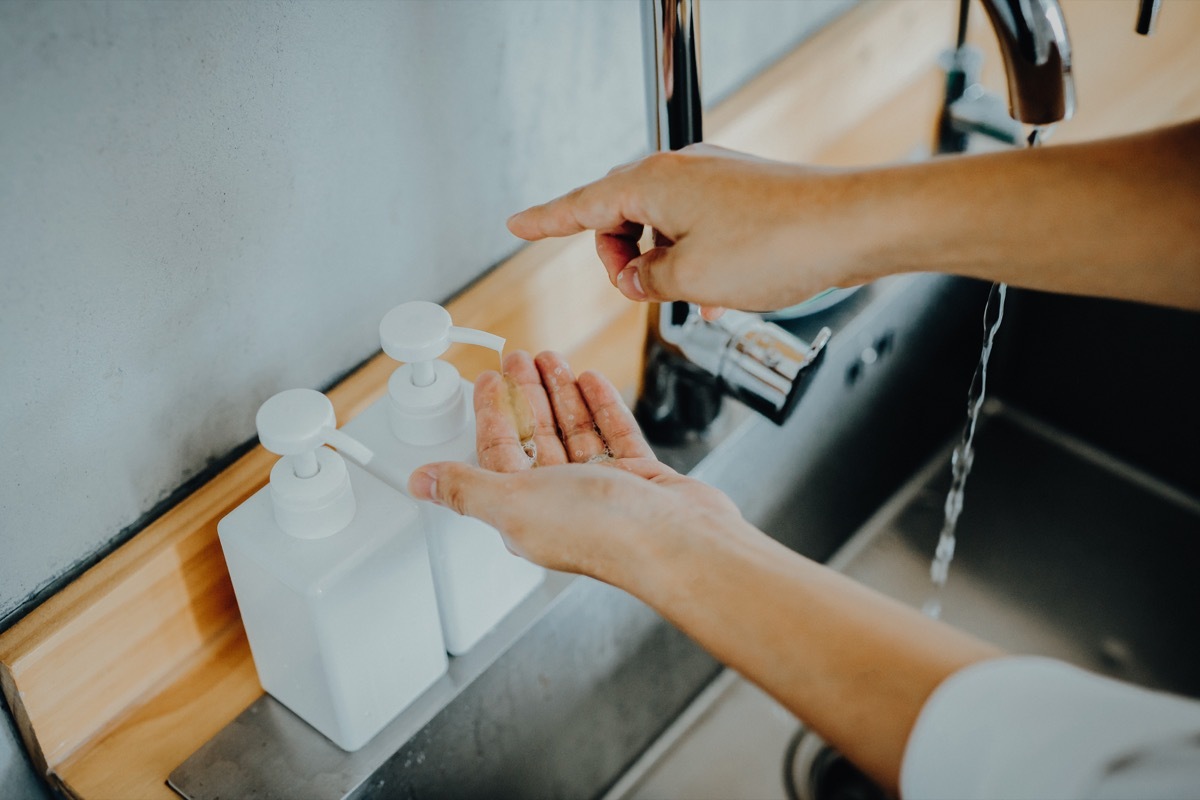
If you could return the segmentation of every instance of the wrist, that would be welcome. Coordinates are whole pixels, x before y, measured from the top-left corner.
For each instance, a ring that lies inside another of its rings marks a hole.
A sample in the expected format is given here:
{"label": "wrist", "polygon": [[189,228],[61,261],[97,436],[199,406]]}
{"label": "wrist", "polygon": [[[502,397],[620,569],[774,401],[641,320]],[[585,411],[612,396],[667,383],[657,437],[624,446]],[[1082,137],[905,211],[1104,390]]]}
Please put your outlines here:
{"label": "wrist", "polygon": [[788,254],[777,262],[784,269],[790,286],[801,294],[793,302],[798,302],[826,289],[864,284],[893,273],[892,251],[904,232],[891,193],[881,188],[881,171],[843,169],[818,171],[808,167],[797,167],[789,182],[786,221],[780,228],[782,235],[780,253]]}
{"label": "wrist", "polygon": [[748,536],[764,536],[738,515],[692,509],[681,505],[678,514],[657,524],[637,527],[630,535],[618,557],[609,559],[604,574],[595,576],[628,592],[670,618],[670,609],[680,602],[689,602],[706,576],[720,575],[722,565],[734,557],[732,551],[745,548]]}

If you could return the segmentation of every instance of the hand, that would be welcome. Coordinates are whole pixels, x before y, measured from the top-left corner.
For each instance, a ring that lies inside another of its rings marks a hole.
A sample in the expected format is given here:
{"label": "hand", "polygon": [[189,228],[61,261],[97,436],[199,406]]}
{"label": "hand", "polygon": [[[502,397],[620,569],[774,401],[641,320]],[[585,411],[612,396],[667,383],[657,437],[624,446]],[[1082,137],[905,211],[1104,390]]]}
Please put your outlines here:
{"label": "hand", "polygon": [[597,373],[585,372],[577,380],[565,360],[555,353],[540,353],[535,360],[522,351],[507,356],[503,367],[533,411],[532,441],[537,461],[528,455],[512,413],[507,382],[496,372],[486,372],[476,381],[477,448],[481,469],[454,462],[427,465],[415,471],[408,484],[412,495],[479,518],[499,529],[510,551],[551,569],[582,573],[618,584],[636,559],[631,555],[668,526],[689,526],[701,518],[724,517],[741,521],[735,505],[719,491],[679,474],[656,459],[614,386]]}
{"label": "hand", "polygon": [[[694,145],[679,151],[658,153],[613,170],[607,177],[513,216],[507,223],[514,234],[528,240],[569,235],[588,229],[596,230],[596,250],[613,284],[631,300],[686,300],[710,307],[730,306],[749,310],[771,310],[792,305],[832,286],[862,283],[861,260],[851,251],[865,240],[864,226],[850,220],[847,189],[854,185],[852,173],[819,170],[763,160],[708,145]],[[661,244],[642,253],[638,244],[647,225],[665,237]]]}

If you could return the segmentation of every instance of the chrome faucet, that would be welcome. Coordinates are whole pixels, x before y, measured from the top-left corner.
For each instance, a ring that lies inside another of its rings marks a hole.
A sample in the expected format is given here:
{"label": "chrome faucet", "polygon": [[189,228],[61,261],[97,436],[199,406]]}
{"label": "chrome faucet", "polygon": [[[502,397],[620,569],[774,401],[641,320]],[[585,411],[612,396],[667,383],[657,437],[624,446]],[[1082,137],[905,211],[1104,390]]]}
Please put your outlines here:
{"label": "chrome faucet", "polygon": [[[728,309],[717,321],[704,320],[696,306],[683,302],[650,304],[642,378],[634,411],[647,437],[658,443],[677,443],[693,432],[704,432],[719,413],[723,395],[731,395],[779,424],[788,417],[808,383],[806,379],[819,360],[831,332],[825,327],[809,344],[756,314]],[[702,140],[702,106],[700,90],[698,0],[642,0],[650,144],[652,150],[676,150]],[[655,231],[656,244],[664,241]]]}
{"label": "chrome faucet", "polygon": [[997,36],[1008,79],[1009,103],[1012,118],[1027,124],[1041,126],[1068,119],[1073,115],[1075,106],[1074,85],[1071,69],[1071,50],[1065,23],[1058,0],[982,0]]}
{"label": "chrome faucet", "polygon": [[[1008,83],[1008,111],[1004,110],[1004,103],[977,83],[981,56],[979,51],[965,43],[970,0],[960,0],[956,49],[948,55],[946,102],[939,131],[938,152],[963,152],[970,134],[980,134],[1009,144],[1020,144],[1023,137],[1022,123],[1040,127],[1070,119],[1076,109],[1070,42],[1059,0],[981,0],[997,37]],[[1142,35],[1151,35],[1162,0],[1138,0],[1135,30]]]}
{"label": "chrome faucet", "polygon": [[[706,429],[719,413],[723,395],[732,395],[779,424],[791,414],[831,334],[824,328],[810,344],[754,314],[729,310],[717,321],[704,320],[695,305],[677,302],[651,305],[644,354],[644,366],[635,412],[647,435],[655,442],[672,443]],[[946,100],[939,130],[938,152],[963,152],[970,136],[978,134],[1013,145],[1025,140],[1024,124],[1038,129],[1072,117],[1075,104],[1070,42],[1058,0],[981,0],[998,38],[1008,80],[1008,105],[978,85],[980,52],[965,43],[969,0],[960,0],[957,48],[949,55]],[[676,150],[702,140],[698,0],[642,0],[650,144],[652,150]],[[1159,0],[1140,0],[1138,31],[1148,32]],[[656,232],[656,245],[664,242]]]}
{"label": "chrome faucet", "polygon": [[1007,75],[1008,93],[1007,111],[1004,102],[977,83],[981,57],[979,51],[965,43],[970,0],[960,0],[957,43],[954,51],[948,56],[946,102],[939,131],[939,152],[963,152],[970,134],[980,134],[1008,144],[1020,144],[1025,137],[1022,123],[1040,128],[1068,119],[1074,114],[1075,100],[1070,43],[1063,15],[1058,0],[981,0],[996,35]]}

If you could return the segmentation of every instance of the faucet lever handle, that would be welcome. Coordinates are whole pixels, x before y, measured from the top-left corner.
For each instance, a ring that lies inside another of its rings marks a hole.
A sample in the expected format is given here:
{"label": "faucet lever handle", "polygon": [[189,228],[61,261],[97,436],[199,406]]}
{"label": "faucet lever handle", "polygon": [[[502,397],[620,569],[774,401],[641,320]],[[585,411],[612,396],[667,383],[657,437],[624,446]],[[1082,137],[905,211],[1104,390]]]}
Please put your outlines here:
{"label": "faucet lever handle", "polygon": [[703,320],[698,313],[690,315],[684,325],[666,333],[665,339],[673,342],[691,363],[713,375],[727,393],[778,424],[785,422],[808,383],[808,373],[817,363],[831,335],[829,328],[823,328],[811,342],[806,342],[776,324],[765,321],[761,315],[729,309],[715,321]]}
{"label": "faucet lever handle", "polygon": [[822,328],[811,342],[805,342],[779,326],[757,318],[750,323],[749,327],[732,339],[720,366],[718,375],[729,394],[780,425],[789,417],[800,397],[808,387],[810,373],[817,364],[831,336],[829,327]]}

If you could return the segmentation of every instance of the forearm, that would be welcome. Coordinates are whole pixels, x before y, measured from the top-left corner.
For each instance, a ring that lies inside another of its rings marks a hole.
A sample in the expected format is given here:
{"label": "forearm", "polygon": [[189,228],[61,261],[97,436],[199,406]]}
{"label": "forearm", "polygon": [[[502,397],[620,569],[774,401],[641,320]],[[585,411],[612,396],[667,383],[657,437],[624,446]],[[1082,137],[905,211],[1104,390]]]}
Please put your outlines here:
{"label": "forearm", "polygon": [[626,560],[627,569],[613,581],[643,599],[723,662],[762,687],[884,786],[895,792],[906,739],[926,698],[943,679],[965,665],[1000,654],[995,648],[917,613],[789,550],[745,523],[706,518],[684,529],[659,530],[642,539],[637,558]]}
{"label": "forearm", "polygon": [[920,164],[843,175],[846,202],[842,209],[861,225],[862,235],[845,254],[847,271],[860,270],[867,278],[908,271],[936,271],[1009,282],[1014,285],[1057,292],[1106,296],[1200,310],[1200,126],[1198,122],[1125,138],[1033,150],[951,158]]}

